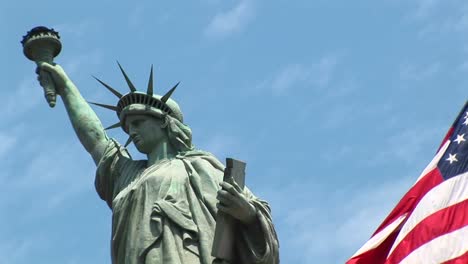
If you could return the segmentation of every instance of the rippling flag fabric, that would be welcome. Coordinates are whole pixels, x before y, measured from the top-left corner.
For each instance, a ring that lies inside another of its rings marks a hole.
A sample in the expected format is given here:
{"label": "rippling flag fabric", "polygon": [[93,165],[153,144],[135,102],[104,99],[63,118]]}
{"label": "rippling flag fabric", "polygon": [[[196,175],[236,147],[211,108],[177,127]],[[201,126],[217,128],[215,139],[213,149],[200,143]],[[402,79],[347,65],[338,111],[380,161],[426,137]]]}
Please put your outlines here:
{"label": "rippling flag fabric", "polygon": [[434,158],[424,170],[415,183],[386,218],[367,242],[348,260],[345,264],[395,264],[399,263],[424,264],[438,263],[451,264],[468,264],[468,109],[468,101],[449,130]]}

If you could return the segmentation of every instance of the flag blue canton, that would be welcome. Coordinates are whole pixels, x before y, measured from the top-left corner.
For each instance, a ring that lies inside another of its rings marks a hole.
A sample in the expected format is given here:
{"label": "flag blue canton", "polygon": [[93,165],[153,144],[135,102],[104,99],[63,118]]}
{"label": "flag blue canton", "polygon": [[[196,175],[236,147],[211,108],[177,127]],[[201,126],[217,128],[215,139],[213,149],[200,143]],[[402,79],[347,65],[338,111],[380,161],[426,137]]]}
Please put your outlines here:
{"label": "flag blue canton", "polygon": [[468,171],[468,106],[468,102],[462,111],[459,115],[453,126],[453,132],[450,138],[450,144],[444,155],[437,165],[444,179],[446,180],[452,177],[459,175]]}

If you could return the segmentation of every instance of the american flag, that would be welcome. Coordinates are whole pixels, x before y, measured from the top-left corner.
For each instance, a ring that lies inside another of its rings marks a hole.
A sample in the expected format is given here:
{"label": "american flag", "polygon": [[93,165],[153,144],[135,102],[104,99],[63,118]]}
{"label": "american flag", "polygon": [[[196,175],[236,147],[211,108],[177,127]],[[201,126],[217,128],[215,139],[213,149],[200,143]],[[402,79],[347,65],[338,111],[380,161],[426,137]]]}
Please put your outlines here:
{"label": "american flag", "polygon": [[371,237],[345,264],[394,264],[398,263],[425,264],[437,263],[452,264],[468,264],[468,102],[467,102],[446,135],[436,155],[422,173],[416,182],[404,196]]}

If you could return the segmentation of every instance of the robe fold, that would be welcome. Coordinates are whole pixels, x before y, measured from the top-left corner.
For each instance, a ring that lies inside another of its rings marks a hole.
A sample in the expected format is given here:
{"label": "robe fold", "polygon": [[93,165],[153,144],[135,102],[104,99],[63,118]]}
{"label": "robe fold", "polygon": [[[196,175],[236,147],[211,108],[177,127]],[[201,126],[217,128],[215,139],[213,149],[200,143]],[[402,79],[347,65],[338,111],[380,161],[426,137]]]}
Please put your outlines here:
{"label": "robe fold", "polygon": [[[224,165],[209,153],[197,150],[181,153],[172,159],[164,160],[148,168],[146,160],[133,160],[127,151],[116,140],[111,139],[97,168],[95,183],[98,194],[112,210],[112,229],[111,248],[112,264],[212,264],[213,258],[211,252],[216,222],[216,196],[223,178]],[[255,224],[249,226],[239,225],[240,231],[236,238],[236,259],[234,264],[279,264],[278,249],[278,242],[267,203],[256,198],[246,187],[244,193],[257,210],[257,219]]]}

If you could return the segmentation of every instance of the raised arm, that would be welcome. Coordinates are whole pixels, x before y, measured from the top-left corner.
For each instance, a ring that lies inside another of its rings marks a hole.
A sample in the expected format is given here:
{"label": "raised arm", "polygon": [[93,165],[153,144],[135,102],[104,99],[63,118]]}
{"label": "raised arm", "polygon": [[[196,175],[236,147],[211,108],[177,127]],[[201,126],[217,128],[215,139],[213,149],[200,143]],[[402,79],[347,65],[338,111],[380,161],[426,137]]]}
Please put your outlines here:
{"label": "raised arm", "polygon": [[38,67],[39,80],[42,85],[45,80],[43,77],[44,71],[50,73],[57,89],[57,93],[61,96],[73,127],[80,141],[89,154],[90,153],[96,165],[97,165],[101,158],[107,145],[108,138],[102,125],[98,117],[89,105],[84,99],[77,88],[69,78],[63,69],[60,65],[53,65],[46,63],[41,63]]}

